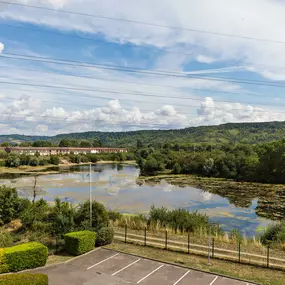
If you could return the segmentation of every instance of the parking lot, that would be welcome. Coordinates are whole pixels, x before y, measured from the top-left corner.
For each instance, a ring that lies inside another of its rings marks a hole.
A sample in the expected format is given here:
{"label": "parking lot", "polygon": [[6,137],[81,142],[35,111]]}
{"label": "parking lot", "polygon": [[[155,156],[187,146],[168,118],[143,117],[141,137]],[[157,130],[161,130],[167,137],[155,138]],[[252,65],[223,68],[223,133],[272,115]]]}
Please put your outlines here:
{"label": "parking lot", "polygon": [[39,272],[49,274],[50,285],[96,285],[122,285],[126,284],[157,285],[184,285],[188,284],[195,285],[250,285],[250,283],[234,280],[181,267],[154,261],[105,249],[99,249],[66,263],[44,268],[34,270],[34,272]]}

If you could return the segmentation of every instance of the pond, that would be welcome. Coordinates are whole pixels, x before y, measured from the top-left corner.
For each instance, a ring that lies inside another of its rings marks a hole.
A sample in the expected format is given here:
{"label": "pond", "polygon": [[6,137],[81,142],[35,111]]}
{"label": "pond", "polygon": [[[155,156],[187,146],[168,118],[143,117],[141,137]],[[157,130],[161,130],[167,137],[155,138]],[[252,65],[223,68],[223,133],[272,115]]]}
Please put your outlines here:
{"label": "pond", "polygon": [[[245,232],[247,236],[255,235],[256,231],[260,231],[271,222],[264,213],[275,211],[271,208],[275,198],[252,196],[244,202],[245,193],[233,194],[229,190],[226,194],[215,191],[208,191],[183,185],[185,186],[174,185],[162,180],[155,184],[148,184],[138,185],[136,181],[139,174],[139,169],[132,165],[112,164],[100,164],[93,165],[91,175],[93,198],[102,203],[108,208],[125,213],[146,213],[153,204],[158,207],[163,206],[171,208],[184,208],[190,211],[197,211],[205,213],[214,221],[221,223],[224,230],[229,231],[236,228]],[[62,199],[76,203],[89,199],[89,165],[84,165],[80,166],[60,168],[61,174],[43,175],[37,177],[37,182],[38,198],[41,197],[51,202],[58,196]],[[30,196],[35,180],[34,176],[23,176],[18,178],[14,176],[6,179],[0,178],[0,185],[4,184],[16,187],[22,196]],[[285,210],[281,208],[281,212]]]}

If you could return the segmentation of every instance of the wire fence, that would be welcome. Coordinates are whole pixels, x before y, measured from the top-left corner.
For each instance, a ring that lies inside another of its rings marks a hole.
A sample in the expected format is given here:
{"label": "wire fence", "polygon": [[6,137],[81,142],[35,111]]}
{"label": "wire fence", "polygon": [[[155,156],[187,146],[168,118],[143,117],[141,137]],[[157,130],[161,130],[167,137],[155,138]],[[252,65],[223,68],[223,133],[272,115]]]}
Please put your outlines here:
{"label": "wire fence", "polygon": [[240,242],[235,243],[236,250],[229,249],[221,246],[221,243],[213,237],[208,237],[206,242],[202,243],[198,243],[191,234],[180,236],[178,240],[176,239],[166,231],[157,235],[147,230],[147,228],[143,231],[139,231],[129,230],[126,226],[125,229],[115,229],[115,240],[121,241],[127,243],[132,243],[141,245],[154,247],[167,250],[176,251],[208,257],[210,263],[211,258],[226,260],[239,263],[283,270],[285,270],[285,258],[281,258],[285,255],[284,251],[272,249],[268,246],[259,248],[259,250],[248,252],[248,248]]}

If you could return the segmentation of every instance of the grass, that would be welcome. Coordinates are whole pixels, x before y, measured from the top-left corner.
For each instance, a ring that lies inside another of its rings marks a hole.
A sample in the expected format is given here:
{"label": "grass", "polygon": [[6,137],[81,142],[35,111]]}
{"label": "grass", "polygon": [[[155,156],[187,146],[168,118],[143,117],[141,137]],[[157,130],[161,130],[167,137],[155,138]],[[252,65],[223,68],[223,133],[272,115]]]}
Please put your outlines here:
{"label": "grass", "polygon": [[158,260],[164,262],[169,262],[200,270],[207,272],[225,275],[229,277],[238,278],[264,285],[284,285],[285,273],[281,271],[262,268],[254,266],[238,264],[219,260],[211,260],[211,264],[209,266],[207,258],[198,256],[191,255],[159,249],[118,242],[114,242],[113,244],[106,246],[106,248],[125,252],[126,253],[134,254],[139,256]]}
{"label": "grass", "polygon": [[61,253],[61,254],[50,255],[48,258],[47,263],[47,265],[51,265],[59,263],[65,262],[69,260],[74,258],[74,256],[69,255],[65,253]]}

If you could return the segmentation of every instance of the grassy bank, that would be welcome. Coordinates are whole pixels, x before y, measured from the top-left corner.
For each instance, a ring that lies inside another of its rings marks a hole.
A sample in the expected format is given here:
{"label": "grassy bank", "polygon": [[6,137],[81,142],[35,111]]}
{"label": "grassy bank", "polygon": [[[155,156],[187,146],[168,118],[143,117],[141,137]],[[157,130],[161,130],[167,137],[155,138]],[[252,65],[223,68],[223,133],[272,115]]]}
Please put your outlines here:
{"label": "grassy bank", "polygon": [[173,263],[200,270],[213,273],[226,275],[230,277],[239,278],[265,285],[283,285],[284,283],[285,273],[280,271],[261,268],[256,267],[247,265],[243,265],[219,260],[211,260],[211,264],[209,266],[207,258],[180,253],[162,250],[153,248],[121,243],[119,242],[115,242],[107,247],[107,248],[121,251],[132,254],[135,254],[143,257],[155,259],[160,261]]}

